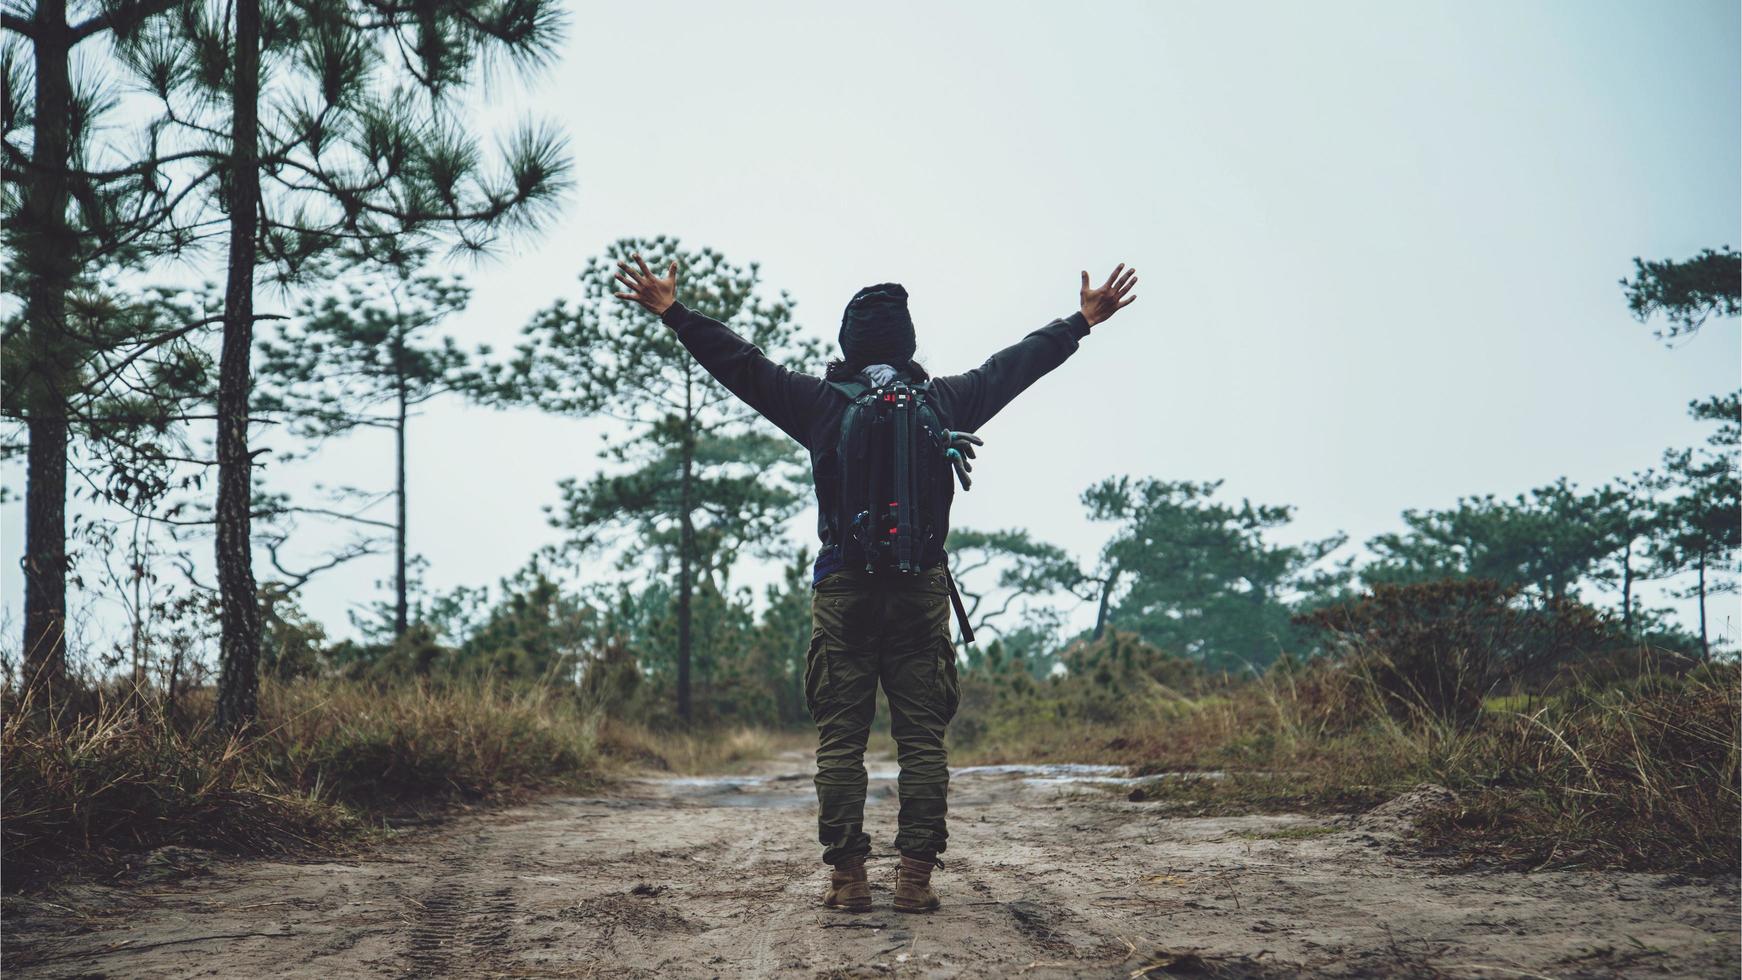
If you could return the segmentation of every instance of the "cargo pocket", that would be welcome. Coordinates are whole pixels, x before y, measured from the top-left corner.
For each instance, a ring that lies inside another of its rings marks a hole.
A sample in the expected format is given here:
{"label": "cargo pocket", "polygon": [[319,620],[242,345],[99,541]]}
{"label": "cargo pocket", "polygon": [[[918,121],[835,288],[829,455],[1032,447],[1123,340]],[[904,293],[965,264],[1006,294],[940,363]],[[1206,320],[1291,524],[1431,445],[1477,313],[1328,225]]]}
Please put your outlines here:
{"label": "cargo pocket", "polygon": [[823,629],[814,628],[806,659],[804,678],[804,691],[807,710],[814,720],[818,720],[819,710],[823,695],[827,687],[827,660]]}
{"label": "cargo pocket", "polygon": [[840,590],[818,591],[813,596],[813,631],[806,659],[804,682],[806,703],[813,720],[820,720],[821,713],[832,705],[836,698],[831,670],[832,651],[840,642],[847,598]]}
{"label": "cargo pocket", "polygon": [[941,701],[943,719],[947,722],[954,717],[959,707],[960,699],[960,688],[956,652],[953,644],[946,638],[939,643],[936,685]]}

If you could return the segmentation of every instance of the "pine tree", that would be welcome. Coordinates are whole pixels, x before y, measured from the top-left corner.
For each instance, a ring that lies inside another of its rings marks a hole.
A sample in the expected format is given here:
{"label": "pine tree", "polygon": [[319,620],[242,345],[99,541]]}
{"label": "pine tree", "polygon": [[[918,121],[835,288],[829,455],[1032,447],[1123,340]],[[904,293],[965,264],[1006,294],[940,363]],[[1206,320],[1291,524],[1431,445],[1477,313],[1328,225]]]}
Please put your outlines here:
{"label": "pine tree", "polygon": [[188,242],[183,190],[164,179],[165,168],[204,161],[207,169],[184,180],[189,192],[213,181],[212,153],[202,148],[170,153],[156,141],[158,120],[146,127],[138,145],[103,124],[116,103],[102,88],[107,55],[130,50],[172,8],[173,0],[115,0],[94,4],[41,0],[26,13],[4,12],[5,45],[0,48],[4,142],[4,242],[13,270],[5,287],[21,299],[21,316],[5,326],[5,416],[23,425],[27,442],[24,655],[26,684],[57,686],[65,672],[68,472],[75,438],[111,451],[108,482],[140,489],[155,478],[127,471],[149,455],[186,396],[198,390],[199,357],[188,341],[212,320],[161,294],[130,295],[110,285],[155,254],[174,253]]}
{"label": "pine tree", "polygon": [[1408,531],[1378,535],[1367,543],[1375,558],[1360,572],[1365,583],[1411,584],[1454,578],[1476,578],[1529,588],[1543,601],[1575,597],[1580,583],[1598,573],[1603,561],[1621,547],[1616,526],[1607,518],[1604,492],[1583,493],[1563,478],[1506,501],[1489,495],[1460,498],[1455,507],[1444,510],[1406,510],[1402,516]]}
{"label": "pine tree", "polygon": [[1742,255],[1727,246],[1718,249],[1706,249],[1684,261],[1664,260],[1650,261],[1634,258],[1635,276],[1621,281],[1631,312],[1643,324],[1660,315],[1667,319],[1667,325],[1656,329],[1656,335],[1667,343],[1695,333],[1713,316],[1733,318],[1742,313]]}
{"label": "pine tree", "polygon": [[523,125],[502,145],[500,167],[488,167],[475,136],[457,116],[457,99],[488,57],[503,56],[521,65],[536,65],[552,51],[561,17],[549,0],[508,0],[401,5],[360,0],[311,0],[263,5],[260,0],[208,0],[180,5],[172,22],[136,47],[130,63],[164,105],[163,140],[219,151],[223,161],[221,190],[209,202],[227,217],[228,256],[217,400],[216,556],[222,604],[218,717],[230,729],[248,724],[255,715],[261,625],[252,564],[252,357],[256,272],[285,287],[333,278],[342,270],[395,259],[409,248],[446,234],[463,250],[488,249],[507,229],[535,224],[567,183],[562,139],[537,125]]}
{"label": "pine tree", "polygon": [[1268,664],[1289,637],[1295,606],[1313,601],[1340,583],[1340,575],[1323,567],[1326,558],[1345,542],[1342,534],[1289,546],[1272,541],[1272,533],[1292,521],[1293,508],[1241,501],[1237,506],[1215,499],[1222,483],[1120,478],[1104,480],[1083,493],[1091,519],[1116,522],[1116,531],[1102,551],[1103,572],[1097,578],[1124,586],[1115,600],[1110,587],[1103,590],[1102,630],[1110,620],[1170,653],[1221,668],[1254,668]]}
{"label": "pine tree", "polygon": [[1734,563],[1737,549],[1742,546],[1742,473],[1736,453],[1742,445],[1742,391],[1690,403],[1690,413],[1694,418],[1719,423],[1719,429],[1708,438],[1707,448],[1672,450],[1664,455],[1664,470],[1673,494],[1662,507],[1662,520],[1649,552],[1659,575],[1694,573],[1696,582],[1680,596],[1696,600],[1702,657],[1711,658],[1707,618],[1708,595],[1737,591]]}
{"label": "pine tree", "polygon": [[791,320],[792,302],[784,294],[772,301],[757,299],[758,266],[735,267],[714,250],[686,251],[676,239],[620,240],[603,256],[590,259],[581,275],[583,291],[579,304],[560,301],[535,316],[515,357],[502,371],[490,397],[565,414],[606,417],[627,425],[628,434],[612,440],[600,455],[621,468],[584,482],[564,481],[562,505],[552,523],[571,533],[571,545],[583,552],[610,543],[613,530],[634,529],[643,547],[624,552],[629,562],[651,557],[663,565],[676,561],[677,654],[676,691],[679,718],[690,718],[693,608],[698,576],[717,577],[710,588],[724,594],[723,575],[742,552],[776,556],[784,549],[782,527],[802,504],[802,466],[794,443],[753,423],[754,413],[708,375],[661,322],[612,298],[615,264],[637,252],[661,268],[674,258],[684,271],[681,298],[686,305],[726,323],[774,358],[795,367],[821,360],[813,345],[801,341]]}
{"label": "pine tree", "polygon": [[[1061,547],[1035,539],[1025,528],[985,532],[967,528],[952,528],[946,544],[953,576],[973,633],[1004,636],[999,621],[1028,601],[1064,590],[1091,601],[1098,595],[1101,583],[1088,577]],[[994,583],[999,596],[995,604],[992,600],[994,588],[982,580],[994,569],[998,572]]]}
{"label": "pine tree", "polygon": [[[407,436],[411,419],[423,403],[467,384],[471,358],[448,337],[431,337],[431,330],[467,305],[471,291],[457,279],[417,273],[423,255],[412,253],[389,265],[385,282],[354,285],[311,302],[279,334],[261,343],[256,409],[289,421],[292,433],[317,441],[365,428],[386,429],[395,439],[394,516],[390,523],[395,555],[393,635],[403,637],[409,628],[407,486]],[[379,527],[382,522],[370,519],[364,523]]]}
{"label": "pine tree", "polygon": [[1614,480],[1593,494],[1591,526],[1611,539],[1613,549],[1592,572],[1598,584],[1619,592],[1622,609],[1622,629],[1628,635],[1634,635],[1637,622],[1636,586],[1650,576],[1650,564],[1641,562],[1640,544],[1648,541],[1661,525],[1660,498],[1666,487],[1665,477],[1653,471],[1647,470]]}

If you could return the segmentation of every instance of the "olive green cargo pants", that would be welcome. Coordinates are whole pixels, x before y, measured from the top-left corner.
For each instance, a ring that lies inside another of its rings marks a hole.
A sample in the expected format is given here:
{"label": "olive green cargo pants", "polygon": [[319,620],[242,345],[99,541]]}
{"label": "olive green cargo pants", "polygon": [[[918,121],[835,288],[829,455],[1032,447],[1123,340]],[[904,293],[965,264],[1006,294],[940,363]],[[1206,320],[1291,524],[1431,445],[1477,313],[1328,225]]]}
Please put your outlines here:
{"label": "olive green cargo pants", "polygon": [[807,705],[819,731],[815,784],[819,803],[819,837],[827,864],[870,853],[870,838],[863,829],[867,779],[863,761],[880,682],[889,704],[892,733],[898,748],[900,807],[895,845],[903,854],[930,858],[945,850],[948,773],[943,734],[960,701],[955,652],[949,634],[951,605],[945,568],[941,565],[912,575],[873,575],[857,570],[836,571],[817,583],[813,596],[813,632],[807,656],[805,686]]}

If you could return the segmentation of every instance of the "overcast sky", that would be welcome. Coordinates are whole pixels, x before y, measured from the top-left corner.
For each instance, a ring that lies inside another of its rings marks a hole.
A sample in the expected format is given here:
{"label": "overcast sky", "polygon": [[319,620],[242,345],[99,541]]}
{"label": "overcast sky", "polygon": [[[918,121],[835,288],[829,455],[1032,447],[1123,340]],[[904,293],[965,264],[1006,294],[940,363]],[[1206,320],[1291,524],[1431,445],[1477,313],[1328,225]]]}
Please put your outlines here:
{"label": "overcast sky", "polygon": [[[1076,306],[1079,269],[1102,277],[1120,260],[1140,270],[1139,301],[1089,336],[1076,356],[990,423],[973,493],[957,498],[958,526],[1022,526],[1091,558],[1106,530],[1084,521],[1077,494],[1111,473],[1225,482],[1231,496],[1298,506],[1298,536],[1347,531],[1357,541],[1397,526],[1402,508],[1449,506],[1460,494],[1514,494],[1564,475],[1585,486],[1656,463],[1663,449],[1703,439],[1685,403],[1738,385],[1738,328],[1719,322],[1673,350],[1629,317],[1619,285],[1633,257],[1684,258],[1705,247],[1739,243],[1739,23],[1735,2],[1509,2],[714,4],[656,2],[577,6],[561,59],[538,78],[489,93],[493,117],[551,119],[570,136],[578,184],[555,223],[469,271],[476,298],[452,329],[461,342],[511,346],[532,312],[576,293],[580,264],[619,236],[667,234],[760,265],[768,286],[792,293],[803,329],[833,344],[843,304],[860,285],[894,279],[908,287],[923,360],[935,371],[956,372]],[[412,549],[429,559],[431,587],[493,583],[554,537],[540,508],[557,500],[557,480],[595,471],[598,425],[438,401],[415,425],[410,452]],[[389,485],[390,442],[367,435],[332,445],[308,467],[267,477],[292,488],[316,479]],[[343,634],[344,611],[390,572],[387,559],[330,573],[309,586],[305,606]],[[3,585],[11,624],[22,609],[20,574],[8,557]],[[22,551],[22,506],[3,514],[8,554]],[[794,542],[814,536],[814,513],[794,521]],[[1714,605],[1718,633],[1735,603]]]}

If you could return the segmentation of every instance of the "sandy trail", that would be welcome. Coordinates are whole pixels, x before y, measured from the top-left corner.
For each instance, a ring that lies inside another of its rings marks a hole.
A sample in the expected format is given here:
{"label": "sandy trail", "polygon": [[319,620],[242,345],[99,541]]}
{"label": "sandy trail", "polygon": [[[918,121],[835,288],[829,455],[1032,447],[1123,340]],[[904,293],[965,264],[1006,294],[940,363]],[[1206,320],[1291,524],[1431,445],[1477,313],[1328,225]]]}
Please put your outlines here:
{"label": "sandy trail", "polygon": [[[1352,819],[1289,816],[1183,819],[1091,785],[1107,773],[1050,768],[961,770],[954,779],[948,867],[934,878],[946,907],[929,917],[890,911],[894,855],[873,854],[874,913],[859,915],[823,911],[808,759],[785,755],[742,777],[636,777],[597,797],[550,799],[417,831],[363,859],[325,864],[227,860],[174,851],[158,854],[143,878],[118,885],[69,885],[54,894],[7,901],[8,977],[943,977],[1192,975],[1226,977],[1361,976],[1484,977],[1737,976],[1738,900],[1734,883],[1663,875],[1573,872],[1464,874],[1414,854],[1397,836],[1404,804]],[[875,765],[868,819],[882,848],[894,833],[893,766]]]}

